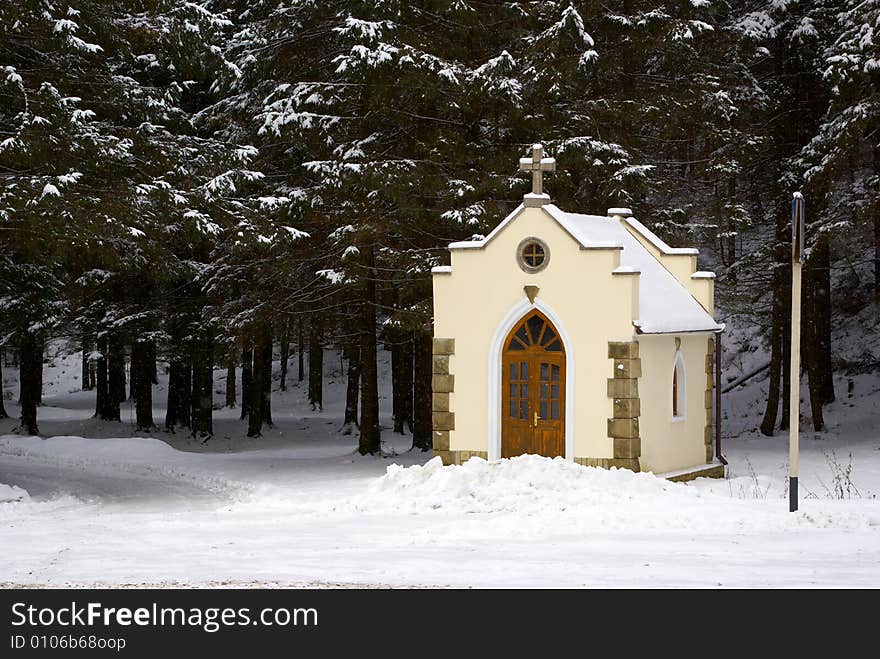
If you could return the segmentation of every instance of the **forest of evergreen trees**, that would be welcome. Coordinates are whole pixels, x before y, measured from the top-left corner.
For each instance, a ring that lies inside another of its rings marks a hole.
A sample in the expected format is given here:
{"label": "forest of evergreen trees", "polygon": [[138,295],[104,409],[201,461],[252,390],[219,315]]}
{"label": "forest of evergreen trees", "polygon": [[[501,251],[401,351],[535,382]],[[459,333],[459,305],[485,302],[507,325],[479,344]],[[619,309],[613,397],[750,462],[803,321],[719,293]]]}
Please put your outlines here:
{"label": "forest of evergreen trees", "polygon": [[[0,5],[0,347],[16,354],[20,381],[21,431],[36,434],[45,346],[59,340],[86,357],[82,385],[96,389],[96,416],[119,420],[121,400],[134,398],[139,429],[161,426],[210,437],[214,404],[239,405],[250,437],[271,421],[272,351],[282,354],[282,381],[307,378],[309,401],[320,407],[323,349],[340,349],[348,364],[347,425],[359,433],[362,454],[380,450],[376,349],[392,351],[396,431],[411,428],[415,447],[431,447],[431,267],[444,263],[446,243],[485,234],[521,200],[530,185],[515,169],[530,144],[540,140],[559,166],[546,185],[556,204],[571,211],[594,212],[625,205],[672,244],[695,244],[718,274],[719,304],[762,327],[771,361],[769,395],[762,430],[768,435],[786,419],[779,393],[786,375],[791,192],[801,189],[808,201],[808,257],[805,264],[803,360],[809,378],[813,424],[821,428],[821,406],[834,398],[831,266],[845,249],[873,262],[874,281],[863,283],[866,299],[880,299],[880,52],[873,36],[880,27],[880,0],[510,0],[1,0]],[[151,418],[157,360],[169,367],[167,417]],[[229,368],[227,400],[214,400],[213,369]],[[235,401],[235,366],[241,366],[242,400]],[[291,350],[300,355],[298,372],[286,372]]]}

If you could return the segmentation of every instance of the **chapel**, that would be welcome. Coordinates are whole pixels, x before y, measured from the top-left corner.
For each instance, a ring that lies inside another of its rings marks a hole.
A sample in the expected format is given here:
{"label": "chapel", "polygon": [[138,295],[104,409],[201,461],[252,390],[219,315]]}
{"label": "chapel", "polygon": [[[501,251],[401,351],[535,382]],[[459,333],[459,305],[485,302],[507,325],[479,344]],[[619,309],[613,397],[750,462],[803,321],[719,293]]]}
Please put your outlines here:
{"label": "chapel", "polygon": [[460,464],[474,456],[493,461],[523,454],[559,457],[588,466],[648,471],[680,480],[701,476],[724,476],[720,437],[715,424],[716,346],[724,327],[713,319],[714,273],[697,270],[697,249],[670,247],[624,208],[610,208],[604,216],[566,212],[554,205],[543,189],[543,173],[555,170],[555,161],[536,143],[530,156],[520,160],[520,170],[532,173],[533,190],[486,238],[449,244],[451,265],[433,268],[434,317],[433,364],[433,448],[446,464]]}

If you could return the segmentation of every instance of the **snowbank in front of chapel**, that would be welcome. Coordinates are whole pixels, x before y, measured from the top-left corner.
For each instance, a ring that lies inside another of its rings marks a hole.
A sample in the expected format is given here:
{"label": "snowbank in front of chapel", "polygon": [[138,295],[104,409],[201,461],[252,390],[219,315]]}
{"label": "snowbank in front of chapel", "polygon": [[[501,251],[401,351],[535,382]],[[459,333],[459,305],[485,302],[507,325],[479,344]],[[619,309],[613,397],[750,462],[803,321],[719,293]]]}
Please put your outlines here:
{"label": "snowbank in front of chapel", "polygon": [[619,469],[604,469],[584,467],[560,458],[548,458],[535,455],[522,456],[491,462],[474,458],[461,465],[444,466],[437,456],[423,465],[407,467],[392,465],[387,468],[385,475],[370,485],[369,492],[376,499],[401,501],[401,506],[412,510],[439,509],[459,513],[519,512],[525,514],[541,514],[551,511],[573,510],[585,506],[603,505],[657,498],[692,500],[701,496],[698,491],[648,474]]}
{"label": "snowbank in front of chapel", "polygon": [[703,479],[686,484],[672,482],[649,473],[634,473],[628,470],[586,467],[558,458],[527,455],[491,462],[474,458],[462,465],[444,466],[437,457],[420,466],[389,465],[385,475],[372,482],[363,496],[351,503],[362,512],[418,515],[431,513],[480,520],[479,527],[471,529],[475,537],[493,533],[522,539],[550,534],[590,534],[608,531],[639,532],[652,530],[683,531],[698,535],[779,531],[798,528],[830,528],[863,529],[880,525],[880,511],[873,505],[842,507],[839,502],[823,502],[797,514],[788,513],[786,500],[779,499],[779,506],[742,496],[740,482]]}

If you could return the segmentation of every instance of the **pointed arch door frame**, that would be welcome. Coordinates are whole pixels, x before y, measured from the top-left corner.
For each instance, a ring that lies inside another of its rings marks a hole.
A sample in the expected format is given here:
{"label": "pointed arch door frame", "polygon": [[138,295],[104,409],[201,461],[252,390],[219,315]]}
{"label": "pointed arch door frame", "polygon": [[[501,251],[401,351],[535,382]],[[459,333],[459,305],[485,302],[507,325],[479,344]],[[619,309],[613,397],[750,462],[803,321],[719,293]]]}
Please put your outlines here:
{"label": "pointed arch door frame", "polygon": [[575,379],[576,367],[574,346],[563,322],[553,309],[537,296],[532,304],[526,299],[521,300],[510,309],[495,330],[490,347],[488,362],[488,459],[492,461],[500,459],[502,446],[501,428],[502,404],[501,388],[504,341],[507,336],[529,311],[536,309],[540,311],[551,321],[561,338],[566,357],[565,404],[564,416],[565,422],[565,460],[574,461],[575,397]]}

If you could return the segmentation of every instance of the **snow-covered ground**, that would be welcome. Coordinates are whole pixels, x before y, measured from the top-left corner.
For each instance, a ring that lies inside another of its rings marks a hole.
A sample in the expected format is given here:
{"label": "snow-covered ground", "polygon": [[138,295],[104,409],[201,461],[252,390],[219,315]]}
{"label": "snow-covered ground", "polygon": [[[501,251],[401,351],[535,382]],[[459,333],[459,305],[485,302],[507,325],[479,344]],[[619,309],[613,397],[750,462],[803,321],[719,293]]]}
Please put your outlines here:
{"label": "snow-covered ground", "polygon": [[[388,382],[383,387],[384,457],[361,457],[355,452],[356,438],[339,434],[345,383],[335,358],[330,359],[324,412],[312,412],[299,385],[273,395],[274,428],[259,439],[246,439],[237,409],[216,411],[216,437],[206,444],[160,432],[134,437],[130,423],[101,423],[91,419],[94,394],[78,391],[76,358],[60,359],[47,371],[45,404],[39,411],[45,439],[9,435],[15,420],[0,421],[0,582],[18,585],[242,585],[633,586],[879,586],[880,576],[880,379],[856,376],[850,393],[846,378],[837,383],[840,399],[826,410],[830,429],[818,437],[806,431],[802,439],[802,511],[788,514],[786,494],[787,436],[765,438],[750,431],[762,410],[760,381],[725,396],[725,451],[730,461],[730,479],[676,485],[648,474],[590,469],[557,460],[527,457],[490,464],[476,459],[461,467],[444,467],[424,453],[408,451],[411,438],[390,433]],[[157,421],[161,418],[164,385],[155,388]],[[18,408],[7,400],[7,410],[15,417]]]}

